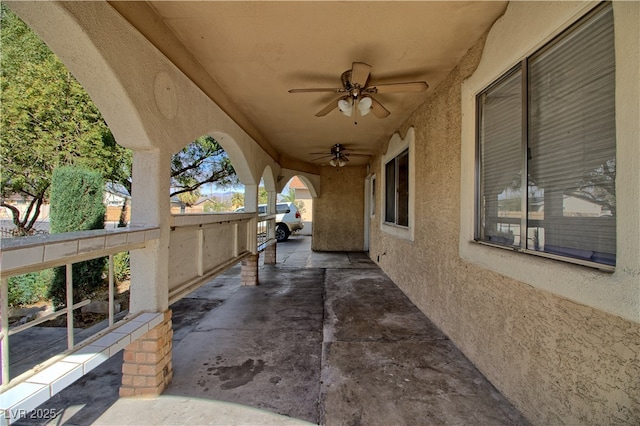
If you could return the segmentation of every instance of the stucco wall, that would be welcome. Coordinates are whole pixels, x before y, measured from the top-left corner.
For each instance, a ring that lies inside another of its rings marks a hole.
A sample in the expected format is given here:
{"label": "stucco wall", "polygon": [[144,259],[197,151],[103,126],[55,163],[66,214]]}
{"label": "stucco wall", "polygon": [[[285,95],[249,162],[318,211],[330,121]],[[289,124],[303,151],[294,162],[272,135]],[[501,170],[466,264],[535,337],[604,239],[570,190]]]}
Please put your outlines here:
{"label": "stucco wall", "polygon": [[[487,265],[464,260],[460,254],[461,210],[471,208],[461,201],[461,175],[474,172],[464,168],[460,157],[468,146],[461,143],[462,120],[473,120],[473,113],[463,118],[461,92],[463,81],[472,75],[482,56],[483,39],[465,55],[459,65],[435,91],[430,101],[417,110],[400,131],[403,136],[411,125],[415,128],[416,201],[415,239],[412,243],[383,233],[376,219],[371,220],[370,255],[403,290],[452,340],[504,395],[512,401],[533,424],[639,424],[640,415],[640,324],[521,281],[495,271]],[[545,260],[537,265],[547,276],[555,270],[570,269],[579,274],[586,268]],[[532,257],[486,247],[494,252],[498,262],[511,262],[510,255]],[[617,287],[616,278],[608,274],[605,286]],[[378,189],[376,204],[378,218],[383,200]],[[380,159],[375,160],[372,171],[380,175]],[[556,277],[556,287],[563,283]]]}
{"label": "stucco wall", "polygon": [[349,167],[337,169],[333,167],[321,167],[321,178],[322,190],[319,197],[313,201],[313,226],[312,249],[316,251],[362,251],[364,247],[364,182],[366,174],[366,167]]}

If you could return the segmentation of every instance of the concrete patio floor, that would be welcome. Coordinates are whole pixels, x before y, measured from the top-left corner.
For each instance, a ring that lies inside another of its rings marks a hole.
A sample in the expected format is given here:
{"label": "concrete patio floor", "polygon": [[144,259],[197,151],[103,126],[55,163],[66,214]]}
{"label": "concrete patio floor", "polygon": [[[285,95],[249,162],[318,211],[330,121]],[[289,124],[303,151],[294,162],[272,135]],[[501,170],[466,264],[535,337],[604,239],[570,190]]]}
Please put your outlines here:
{"label": "concrete patio floor", "polygon": [[527,421],[481,374],[457,349],[363,253],[315,253],[310,250],[311,237],[295,236],[277,247],[278,265],[260,266],[260,287],[240,287],[238,265],[173,305],[173,381],[159,398],[117,398],[122,355],[116,356],[57,395],[42,407],[58,414],[54,420],[24,419],[21,424],[98,424],[103,425],[210,424],[233,425],[255,424],[400,425],[527,425]]}

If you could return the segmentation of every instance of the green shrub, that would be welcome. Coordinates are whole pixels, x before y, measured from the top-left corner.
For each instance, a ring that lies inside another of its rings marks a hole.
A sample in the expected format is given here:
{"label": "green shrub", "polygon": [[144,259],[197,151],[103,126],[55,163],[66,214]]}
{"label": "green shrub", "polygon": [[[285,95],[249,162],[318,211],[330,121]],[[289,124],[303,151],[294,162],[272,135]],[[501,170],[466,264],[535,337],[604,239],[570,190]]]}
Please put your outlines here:
{"label": "green shrub", "polygon": [[104,182],[100,173],[87,169],[66,166],[57,168],[53,171],[50,198],[50,228],[52,234],[59,233],[97,229],[104,229],[104,221],[106,210],[103,198]]}
{"label": "green shrub", "polygon": [[32,304],[46,299],[50,283],[54,272],[50,269],[41,271],[25,274],[9,278],[8,283],[8,305],[13,307]]}
{"label": "green shrub", "polygon": [[[52,178],[50,201],[50,225],[51,233],[58,233],[96,229],[104,229],[104,220],[106,209],[103,201],[104,183],[100,173],[86,169],[71,167],[59,167],[53,171]],[[72,268],[74,293],[72,302],[76,303],[86,298],[91,298],[95,292],[104,282],[105,257],[74,264]],[[54,270],[54,276],[49,289],[49,294],[56,307],[66,305],[66,267],[59,267]]]}
{"label": "green shrub", "polygon": [[121,252],[114,255],[114,277],[117,282],[120,282],[129,279],[130,275],[130,261],[129,252]]}

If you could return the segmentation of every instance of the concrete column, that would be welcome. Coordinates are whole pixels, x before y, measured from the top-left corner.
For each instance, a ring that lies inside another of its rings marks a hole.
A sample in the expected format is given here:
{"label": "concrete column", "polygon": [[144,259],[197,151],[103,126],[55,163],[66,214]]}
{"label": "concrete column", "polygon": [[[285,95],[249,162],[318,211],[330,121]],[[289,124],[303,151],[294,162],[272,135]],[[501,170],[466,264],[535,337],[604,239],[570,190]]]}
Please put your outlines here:
{"label": "concrete column", "polygon": [[[277,208],[276,209],[277,199],[277,195],[276,191],[267,191],[268,200],[267,203],[267,213],[271,215],[276,214]],[[274,222],[270,222],[267,231],[267,235],[268,239],[275,238],[275,231],[276,231]],[[275,264],[275,250],[273,253],[273,262],[269,254],[265,252],[265,264]]]}
{"label": "concrete column", "polygon": [[168,308],[169,244],[170,202],[169,196],[170,186],[170,162],[171,154],[158,150],[134,151],[132,177],[133,175],[131,226],[160,226],[160,238],[145,248],[132,251],[130,255],[131,263],[131,279],[130,312],[135,313],[143,311],[165,312]]}
{"label": "concrete column", "polygon": [[245,212],[257,212],[258,198],[258,185],[245,185],[244,204],[245,202]]}
{"label": "concrete column", "polygon": [[[245,212],[254,212],[254,213],[258,211],[258,185],[245,185]],[[250,228],[247,237],[248,238],[247,243],[248,250],[255,254],[257,251],[257,222],[255,219],[249,224]]]}
{"label": "concrete column", "polygon": [[251,255],[247,257],[242,261],[241,274],[241,286],[257,286],[259,283],[258,275],[259,253]]}
{"label": "concrete column", "polygon": [[275,214],[276,213],[276,209],[277,193],[274,191],[268,191],[267,194],[267,213],[271,214]]}
{"label": "concrete column", "polygon": [[159,396],[170,382],[173,374],[171,357],[172,353],[172,332],[171,310],[166,310],[163,322],[126,347],[124,351],[124,362],[122,368],[122,384],[119,391],[120,397],[139,396],[143,395],[150,396]]}

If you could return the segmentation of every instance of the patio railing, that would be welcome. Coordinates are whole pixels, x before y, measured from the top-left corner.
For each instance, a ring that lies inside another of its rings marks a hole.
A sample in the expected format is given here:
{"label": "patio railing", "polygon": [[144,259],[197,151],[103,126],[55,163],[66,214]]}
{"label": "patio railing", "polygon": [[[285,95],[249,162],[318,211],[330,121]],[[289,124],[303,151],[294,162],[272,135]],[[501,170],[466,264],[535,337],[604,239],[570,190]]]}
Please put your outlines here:
{"label": "patio railing", "polygon": [[268,246],[276,243],[275,233],[276,219],[276,215],[258,215],[257,230],[257,251],[260,252],[264,251]]}
{"label": "patio railing", "polygon": [[[79,262],[108,256],[108,322],[107,331],[113,327],[115,322],[114,284],[114,265],[113,258],[116,253],[143,248],[150,241],[159,238],[159,228],[123,228],[115,230],[107,230],[87,231],[9,239],[2,239],[1,244],[0,271],[2,275],[0,289],[1,328],[0,333],[2,391],[55,361],[55,357],[16,377],[10,378],[9,337],[66,314],[67,342],[67,352],[81,345],[75,340],[73,312],[90,303],[89,299],[73,304],[74,291],[72,265]],[[65,307],[35,320],[9,328],[9,278],[16,276],[59,266],[66,266],[66,303]],[[83,338],[86,341],[97,335],[104,334],[105,330]]]}
{"label": "patio railing", "polygon": [[[112,230],[88,231],[7,239],[2,240],[0,263],[1,279],[0,299],[1,317],[0,343],[1,353],[1,387],[2,391],[26,379],[54,362],[64,354],[70,352],[99,335],[106,334],[116,326],[114,267],[114,254],[144,248],[148,242],[159,238],[160,228],[120,228]],[[258,216],[254,213],[225,213],[223,214],[173,215],[170,222],[169,261],[169,304],[178,300],[249,255],[260,252],[275,242],[275,215],[264,215]],[[9,278],[58,266],[66,266],[66,304],[64,308],[17,326],[9,327]],[[108,256],[108,325],[97,333],[81,336],[74,331],[74,312],[90,303],[88,299],[74,303],[73,265],[74,263]],[[66,314],[66,351],[43,362],[32,365],[30,370],[10,376],[9,337],[55,319]]]}

